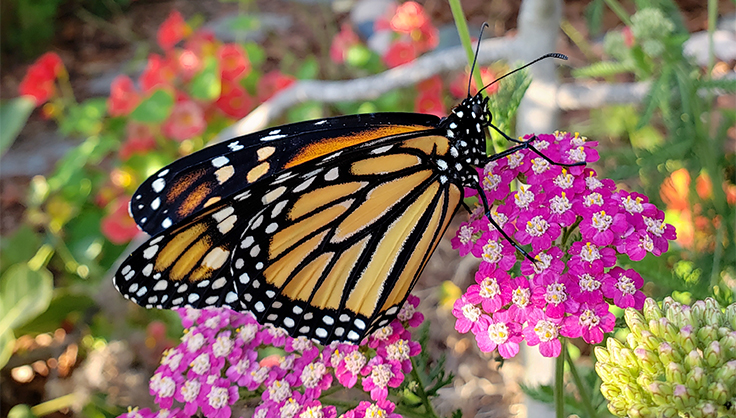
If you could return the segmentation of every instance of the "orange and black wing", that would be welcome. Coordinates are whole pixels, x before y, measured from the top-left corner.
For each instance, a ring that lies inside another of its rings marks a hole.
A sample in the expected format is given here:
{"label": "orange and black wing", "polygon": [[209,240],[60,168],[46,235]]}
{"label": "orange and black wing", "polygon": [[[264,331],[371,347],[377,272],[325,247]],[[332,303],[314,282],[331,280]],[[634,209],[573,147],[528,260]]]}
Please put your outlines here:
{"label": "orange and black wing", "polygon": [[[221,198],[196,207],[192,214],[176,219],[174,224],[162,230],[128,258],[115,276],[115,286],[127,297],[143,306],[167,308],[188,305],[196,307],[225,306],[253,312],[260,321],[285,328],[292,336],[304,335],[324,343],[335,340],[360,341],[367,333],[389,322],[398,312],[449,223],[462,198],[462,188],[448,179],[436,165],[449,151],[449,140],[431,126],[397,124],[405,118],[387,114],[351,141],[334,133],[342,131],[337,122],[345,118],[326,119],[336,127],[308,143],[298,143],[299,151],[275,160],[266,172],[233,192],[222,185],[207,164],[178,163],[181,168],[166,167],[163,172],[185,173],[193,167],[206,168],[210,173],[180,187],[186,191],[174,193],[177,181],[166,181],[158,196],[175,196],[167,205],[169,218],[177,202],[186,202],[186,193],[205,184]],[[249,166],[227,155],[235,173]],[[148,219],[160,219],[163,214],[148,210]],[[211,161],[224,156],[210,152],[205,159]],[[255,154],[266,145],[249,148]],[[383,129],[384,134],[367,134]],[[171,178],[186,178],[181,173]],[[152,194],[144,192],[150,202]]]}

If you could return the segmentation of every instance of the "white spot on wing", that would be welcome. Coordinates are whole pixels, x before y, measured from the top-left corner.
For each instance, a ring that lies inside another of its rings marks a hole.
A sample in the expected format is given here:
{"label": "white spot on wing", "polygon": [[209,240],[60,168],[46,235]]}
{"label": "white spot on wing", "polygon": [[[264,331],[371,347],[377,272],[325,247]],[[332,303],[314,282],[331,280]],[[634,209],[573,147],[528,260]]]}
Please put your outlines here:
{"label": "white spot on wing", "polygon": [[152,182],[152,188],[156,193],[160,193],[164,188],[166,183],[164,179],[160,178],[159,178]]}
{"label": "white spot on wing", "polygon": [[334,167],[325,174],[324,178],[328,181],[332,181],[338,178],[339,172],[337,167]]}
{"label": "white spot on wing", "polygon": [[271,141],[283,138],[287,136],[288,135],[268,135],[263,137],[259,140],[264,141]]}
{"label": "white spot on wing", "polygon": [[293,192],[300,192],[308,188],[312,183],[314,181],[315,177],[310,177],[312,178],[309,178],[293,189]]}
{"label": "white spot on wing", "polygon": [[217,157],[212,160],[212,164],[213,166],[218,168],[223,166],[230,162],[228,158],[223,156],[218,156],[220,157]]}
{"label": "white spot on wing", "polygon": [[285,186],[281,186],[265,194],[262,199],[262,203],[264,204],[268,204],[274,201],[284,194],[283,193],[287,190]]}
{"label": "white spot on wing", "polygon": [[233,151],[238,151],[243,149],[244,147],[243,145],[239,144],[239,141],[235,141],[229,144],[228,143],[228,148],[229,148]]}

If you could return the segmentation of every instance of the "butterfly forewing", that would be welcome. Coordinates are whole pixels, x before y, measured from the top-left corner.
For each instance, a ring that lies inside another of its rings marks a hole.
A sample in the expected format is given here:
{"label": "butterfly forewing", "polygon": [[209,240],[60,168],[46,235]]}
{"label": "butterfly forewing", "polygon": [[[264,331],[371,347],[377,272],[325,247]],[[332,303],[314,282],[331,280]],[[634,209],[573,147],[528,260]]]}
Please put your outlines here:
{"label": "butterfly forewing", "polygon": [[130,211],[137,224],[147,233],[154,235],[174,225],[223,199],[233,196],[262,181],[269,181],[272,175],[344,149],[379,139],[424,131],[436,125],[439,119],[431,115],[409,114],[367,114],[332,118],[286,125],[233,139],[220,143],[178,160],[154,174],[139,187],[131,200]]}
{"label": "butterfly forewing", "polygon": [[322,159],[299,165],[300,173],[281,181],[274,179],[272,186],[261,195],[252,195],[243,199],[261,207],[252,217],[233,253],[233,278],[243,309],[254,312],[260,321],[283,327],[292,335],[305,335],[324,343],[333,340],[360,341],[367,332],[386,324],[396,315],[446,228],[461,199],[462,191],[455,184],[443,181],[434,164],[437,153],[447,152],[448,140],[442,136],[426,135],[385,144],[380,141],[351,148],[342,153],[338,160]]}

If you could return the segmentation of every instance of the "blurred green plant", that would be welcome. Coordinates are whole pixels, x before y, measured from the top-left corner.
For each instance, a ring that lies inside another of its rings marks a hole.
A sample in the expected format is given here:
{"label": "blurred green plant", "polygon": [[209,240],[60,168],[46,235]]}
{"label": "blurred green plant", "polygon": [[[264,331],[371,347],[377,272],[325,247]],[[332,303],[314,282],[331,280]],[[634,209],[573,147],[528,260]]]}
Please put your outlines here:
{"label": "blurred green plant", "polygon": [[[599,32],[604,8],[608,5],[626,25],[625,29],[606,32],[603,48],[610,59],[573,71],[573,75],[578,79],[632,76],[637,80],[650,83],[650,89],[641,106],[615,106],[592,111],[587,132],[600,137],[609,136],[612,140],[627,146],[611,145],[604,168],[607,176],[620,181],[639,185],[655,204],[667,206],[667,221],[677,227],[679,248],[672,248],[664,258],[672,269],[649,257],[636,264],[635,269],[653,283],[650,294],[660,298],[675,291],[688,292],[692,298],[700,299],[712,295],[725,305],[733,301],[733,290],[736,285],[736,157],[729,145],[729,128],[736,124],[736,110],[718,104],[714,95],[736,93],[736,80],[714,79],[715,70],[712,64],[704,69],[684,54],[684,44],[689,35],[677,6],[669,0],[649,1],[635,1],[637,12],[629,16],[616,0],[594,0],[588,7],[590,32]],[[715,2],[709,2],[709,27],[714,29],[717,7]]]}

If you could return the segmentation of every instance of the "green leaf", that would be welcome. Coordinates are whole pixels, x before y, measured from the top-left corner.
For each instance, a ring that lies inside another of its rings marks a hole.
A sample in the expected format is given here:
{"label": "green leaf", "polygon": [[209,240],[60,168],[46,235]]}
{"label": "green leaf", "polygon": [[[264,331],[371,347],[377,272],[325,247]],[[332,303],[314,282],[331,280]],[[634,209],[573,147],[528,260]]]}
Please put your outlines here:
{"label": "green leaf", "polygon": [[0,248],[2,251],[0,254],[0,269],[4,269],[12,265],[30,260],[36,253],[41,245],[41,238],[29,225],[25,224],[17,229],[11,236],[5,236],[0,243]]}
{"label": "green leaf", "polygon": [[131,119],[137,122],[146,123],[162,123],[170,114],[174,103],[174,99],[173,95],[166,91],[161,89],[155,91],[146,99],[137,106],[130,115]]}
{"label": "green leaf", "polygon": [[257,44],[252,42],[247,42],[249,43],[244,44],[244,48],[247,53],[248,59],[253,67],[258,67],[265,62],[266,54],[263,48]]}
{"label": "green leaf", "polygon": [[18,404],[11,409],[8,414],[8,418],[36,418],[36,415],[32,411],[29,405],[23,404]]}
{"label": "green leaf", "polygon": [[321,104],[316,102],[306,102],[293,107],[287,113],[287,117],[290,122],[295,122],[314,119],[318,119],[323,117],[324,113],[323,108]]}
{"label": "green leaf", "polygon": [[301,61],[298,69],[295,75],[297,79],[314,79],[318,77],[319,71],[319,64],[314,56],[310,56]]}
{"label": "green leaf", "polygon": [[60,125],[60,131],[66,135],[78,133],[87,136],[99,134],[103,126],[102,122],[107,112],[107,100],[104,98],[92,98],[76,106],[70,107],[67,116]]}
{"label": "green leaf", "polygon": [[[13,352],[16,339],[14,334],[12,330],[9,330],[3,334],[0,334],[0,368],[4,367],[7,363],[11,356]],[[2,301],[0,301],[0,312],[2,312]]]}
{"label": "green leaf", "polygon": [[253,31],[260,28],[260,22],[258,18],[254,16],[248,15],[240,14],[226,21],[224,25],[228,29],[233,32],[248,32]]}
{"label": "green leaf", "polygon": [[588,4],[584,11],[584,14],[589,31],[591,35],[596,35],[600,33],[601,28],[605,9],[604,8],[604,0],[594,0]]}
{"label": "green leaf", "polygon": [[45,311],[25,324],[17,328],[18,334],[32,334],[50,332],[58,328],[63,321],[70,320],[74,322],[77,318],[81,317],[84,311],[95,306],[95,302],[89,295],[73,294],[63,291],[57,290]]}
{"label": "green leaf", "polygon": [[572,74],[574,78],[589,77],[605,77],[632,72],[636,69],[630,63],[626,63],[606,61],[603,61],[592,64],[588,66],[573,70]]}
{"label": "green leaf", "polygon": [[30,269],[27,264],[15,264],[6,270],[0,279],[0,298],[3,307],[0,317],[0,336],[5,333],[26,323],[40,314],[48,308],[52,295],[53,281],[51,273],[43,267],[37,271]]}
{"label": "green leaf", "polygon": [[193,77],[190,86],[190,92],[192,97],[198,99],[206,101],[212,101],[219,97],[221,92],[221,84],[218,61],[215,57],[207,57],[204,61],[203,69]]}
{"label": "green leaf", "polygon": [[19,97],[0,103],[0,157],[4,154],[7,149],[11,146],[24,126],[28,118],[35,107],[34,101],[27,97]]}

